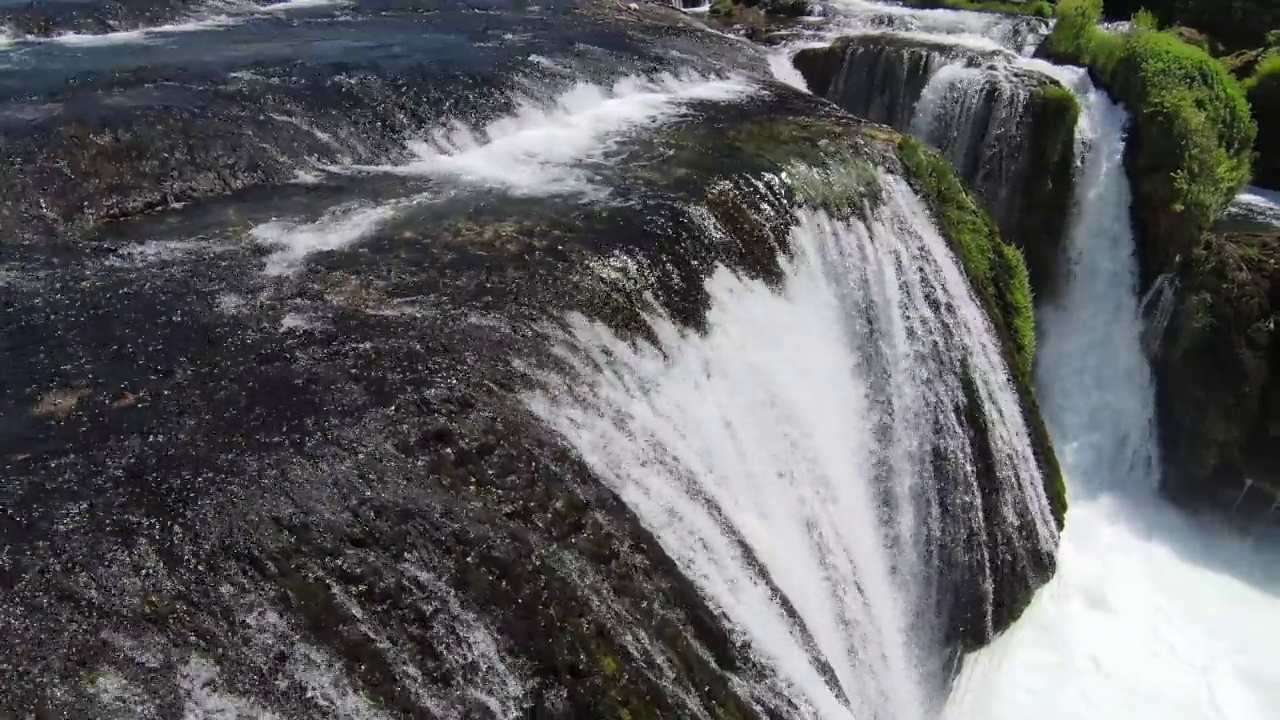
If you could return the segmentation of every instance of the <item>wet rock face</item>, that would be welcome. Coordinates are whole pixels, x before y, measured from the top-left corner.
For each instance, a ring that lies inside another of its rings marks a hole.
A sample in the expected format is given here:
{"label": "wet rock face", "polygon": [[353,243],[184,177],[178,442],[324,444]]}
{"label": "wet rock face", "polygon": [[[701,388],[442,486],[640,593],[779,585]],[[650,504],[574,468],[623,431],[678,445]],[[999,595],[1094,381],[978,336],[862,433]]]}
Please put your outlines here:
{"label": "wet rock face", "polygon": [[929,80],[941,67],[964,56],[963,49],[943,43],[919,42],[888,34],[842,38],[826,48],[804,49],[795,56],[794,63],[805,79],[810,90],[835,102],[848,111],[869,121],[887,124],[901,131],[909,131],[920,98]]}
{"label": "wet rock face", "polygon": [[[419,217],[373,239],[364,257],[325,260],[280,287],[262,283],[257,254],[220,237],[177,259],[140,260],[123,239],[104,258],[28,256],[5,316],[5,415],[4,463],[10,491],[0,632],[18,648],[0,664],[6,714],[44,706],[57,713],[101,717],[168,716],[181,713],[194,682],[232,703],[305,717],[331,717],[333,705],[354,707],[371,716],[506,717],[532,707],[538,717],[678,716],[700,708],[714,717],[756,717],[730,687],[728,671],[750,678],[753,671],[692,588],[616,498],[527,414],[518,397],[528,380],[508,359],[536,360],[541,349],[535,325],[552,316],[571,255],[592,251],[555,228],[466,206],[452,223]],[[620,236],[622,217],[577,232]]]}
{"label": "wet rock face", "polygon": [[[526,369],[551,363],[540,327],[572,309],[628,329],[642,309],[623,288],[600,283],[595,264],[620,252],[660,271],[643,287],[674,316],[696,325],[705,305],[701,284],[718,261],[757,277],[775,275],[786,226],[759,222],[714,181],[839,146],[847,152],[876,144],[808,98],[791,94],[744,105],[703,105],[661,137],[637,137],[615,182],[632,200],[620,205],[472,193],[405,213],[347,252],[315,255],[288,276],[263,275],[272,248],[252,242],[245,228],[271,217],[335,203],[350,187],[284,185],[80,227],[74,242],[12,244],[4,265],[2,423],[6,505],[0,633],[21,650],[0,660],[0,715],[43,711],[83,717],[170,717],[201,703],[321,719],[339,708],[368,717],[783,717],[794,714],[700,596],[626,507],[526,410],[520,394],[533,383]],[[736,228],[733,242],[714,241],[690,219],[685,203],[704,200]],[[85,191],[126,197],[105,181]],[[65,147],[102,146],[72,133]]]}
{"label": "wet rock face", "polygon": [[[25,50],[29,61],[0,81],[0,145],[6,149],[0,177],[9,199],[0,206],[0,236],[10,241],[74,241],[112,220],[252,188],[281,184],[331,165],[374,165],[405,160],[406,143],[456,121],[476,127],[513,109],[514,99],[556,96],[584,79],[605,85],[627,76],[663,73],[755,73],[766,67],[759,55],[728,38],[710,35],[679,14],[648,5],[634,11],[557,1],[533,7],[497,0],[490,7],[470,9],[447,3],[388,3],[388,10],[350,23],[340,41],[326,35],[332,20],[285,22],[274,16],[238,15],[213,48],[195,47],[169,64],[142,59],[132,63],[127,52],[106,59],[100,47],[83,62],[52,40]],[[289,44],[340,49],[295,55]],[[373,45],[376,51],[344,50]]]}
{"label": "wet rock face", "polygon": [[[1240,514],[1264,516],[1280,493],[1280,401],[1280,323],[1280,237],[1274,233],[1225,233],[1211,235],[1183,268],[1177,308],[1156,362],[1160,427],[1164,454],[1165,489],[1177,498],[1235,508]],[[1246,480],[1258,485],[1248,491]]]}
{"label": "wet rock face", "polygon": [[[547,328],[578,311],[638,338],[648,331],[643,314],[658,309],[693,329],[705,322],[707,276],[718,266],[777,282],[797,199],[761,176],[834,157],[895,171],[897,135],[763,80],[746,102],[689,101],[660,129],[633,127],[584,170],[603,193],[507,192],[446,177],[366,172],[355,166],[405,163],[407,144],[454,120],[473,129],[512,110],[516,98],[658,72],[758,73],[765,63],[737,41],[705,34],[663,9],[543,3],[539,11],[496,2],[490,8],[412,7],[341,23],[281,23],[218,35],[226,56],[198,47],[174,61],[85,69],[66,56],[0,85],[0,141],[6,149],[0,215],[0,497],[0,633],[14,650],[0,657],[0,716],[161,718],[231,709],[245,716],[482,718],[784,718],[798,714],[736,636],[622,501],[525,407],[537,371],[558,371]],[[986,613],[993,597],[1003,621],[1046,567],[1001,569],[1002,586],[979,597],[965,557],[946,569],[957,624]],[[349,214],[401,203],[356,242],[322,247]],[[313,234],[278,268],[283,243],[260,232],[273,223]],[[302,59],[275,51],[292,43],[314,52]]]}
{"label": "wet rock face", "polygon": [[885,34],[844,38],[825,48],[802,50],[794,61],[811,89],[860,117],[910,133],[943,152],[995,220],[1003,236],[1017,244],[1028,257],[1036,291],[1049,292],[1071,202],[1074,155],[1074,129],[1079,107],[1069,91],[1047,76],[1013,67],[997,53]]}

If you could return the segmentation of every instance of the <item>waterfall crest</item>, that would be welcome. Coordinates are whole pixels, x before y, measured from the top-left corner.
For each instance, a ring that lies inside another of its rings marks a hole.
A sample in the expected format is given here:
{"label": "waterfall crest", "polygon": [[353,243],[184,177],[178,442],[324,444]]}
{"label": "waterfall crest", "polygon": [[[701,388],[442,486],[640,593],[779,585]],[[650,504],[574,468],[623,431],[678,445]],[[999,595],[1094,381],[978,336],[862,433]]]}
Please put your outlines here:
{"label": "waterfall crest", "polygon": [[1073,134],[1077,107],[1049,69],[1002,49],[950,42],[945,38],[894,31],[842,36],[827,47],[801,49],[793,62],[810,89],[860,117],[912,134],[944,154],[998,225],[1003,236],[1025,250],[1037,289],[1048,289],[1070,207],[1073,170]]}
{"label": "waterfall crest", "polygon": [[920,200],[898,179],[884,178],[884,193],[857,219],[805,208],[796,210],[779,288],[720,269],[706,283],[711,302],[703,335],[658,316],[649,317],[655,342],[628,342],[603,325],[575,315],[561,335],[559,355],[571,372],[543,377],[547,389],[529,398],[534,411],[560,432],[638,516],[757,657],[776,671],[779,690],[810,718],[929,717],[943,685],[945,650],[957,626],[990,625],[994,606],[1014,566],[1027,578],[1044,577],[1057,536],[1021,411],[989,322]]}

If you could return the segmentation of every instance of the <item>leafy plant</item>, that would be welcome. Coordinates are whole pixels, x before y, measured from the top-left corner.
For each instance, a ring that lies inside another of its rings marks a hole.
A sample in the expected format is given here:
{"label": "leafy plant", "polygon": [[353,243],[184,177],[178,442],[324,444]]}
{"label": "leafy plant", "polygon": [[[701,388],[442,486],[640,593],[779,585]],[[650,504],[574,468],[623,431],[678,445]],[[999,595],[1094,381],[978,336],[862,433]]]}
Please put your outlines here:
{"label": "leafy plant", "polygon": [[1059,22],[1044,44],[1044,52],[1058,61],[1087,66],[1115,98],[1123,102],[1132,114],[1134,134],[1129,165],[1144,233],[1149,235],[1146,260],[1166,268],[1176,256],[1188,254],[1251,175],[1252,144],[1258,131],[1241,86],[1219,61],[1172,34],[1152,29],[1153,16],[1144,15],[1124,34],[1109,33],[1096,26],[1101,16],[1101,0],[1064,0],[1058,5]]}

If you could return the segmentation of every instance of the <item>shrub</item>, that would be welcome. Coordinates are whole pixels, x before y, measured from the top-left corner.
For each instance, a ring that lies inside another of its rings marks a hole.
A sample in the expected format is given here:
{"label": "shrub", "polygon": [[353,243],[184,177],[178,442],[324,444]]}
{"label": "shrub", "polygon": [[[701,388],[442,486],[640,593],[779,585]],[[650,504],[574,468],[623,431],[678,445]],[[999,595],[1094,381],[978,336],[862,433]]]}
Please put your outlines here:
{"label": "shrub", "polygon": [[1167,270],[1178,255],[1187,256],[1250,176],[1252,148],[1257,129],[1241,86],[1225,67],[1202,50],[1187,44],[1172,34],[1136,25],[1126,34],[1110,34],[1095,26],[1101,14],[1101,0],[1064,0],[1059,5],[1060,20],[1043,47],[1043,52],[1058,61],[1088,66],[1097,80],[1129,109],[1134,124],[1128,167],[1137,203],[1139,224],[1144,236],[1144,262],[1149,273]]}
{"label": "shrub", "polygon": [[1244,82],[1247,98],[1259,127],[1269,129],[1269,132],[1260,133],[1255,146],[1258,156],[1256,177],[1259,184],[1274,188],[1280,188],[1280,129],[1280,84],[1280,52],[1274,51],[1265,57],[1253,74]]}

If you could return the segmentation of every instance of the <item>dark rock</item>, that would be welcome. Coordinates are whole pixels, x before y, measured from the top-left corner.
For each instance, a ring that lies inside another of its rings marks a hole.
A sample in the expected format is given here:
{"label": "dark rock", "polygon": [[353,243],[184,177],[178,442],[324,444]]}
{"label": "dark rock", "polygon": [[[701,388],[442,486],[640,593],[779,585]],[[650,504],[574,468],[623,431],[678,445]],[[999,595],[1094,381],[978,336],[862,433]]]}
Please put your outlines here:
{"label": "dark rock", "polygon": [[[793,61],[812,91],[827,98],[860,117],[921,135],[921,139],[943,151],[995,220],[1003,236],[1022,249],[1028,259],[1033,285],[1041,295],[1050,292],[1073,197],[1074,133],[1080,107],[1071,92],[1047,76],[1009,66],[999,52],[976,50],[891,34],[876,34],[842,38],[828,47],[801,50]],[[972,68],[999,67],[944,89],[936,114],[920,118],[920,103],[932,78],[945,66],[956,64]]]}
{"label": "dark rock", "polygon": [[1182,267],[1178,305],[1156,364],[1159,391],[1157,395],[1165,473],[1164,488],[1176,498],[1193,502],[1208,502],[1229,508],[1236,504],[1248,480],[1260,485],[1250,501],[1270,507],[1262,488],[1280,489],[1280,261],[1280,235],[1272,234],[1214,234]]}

